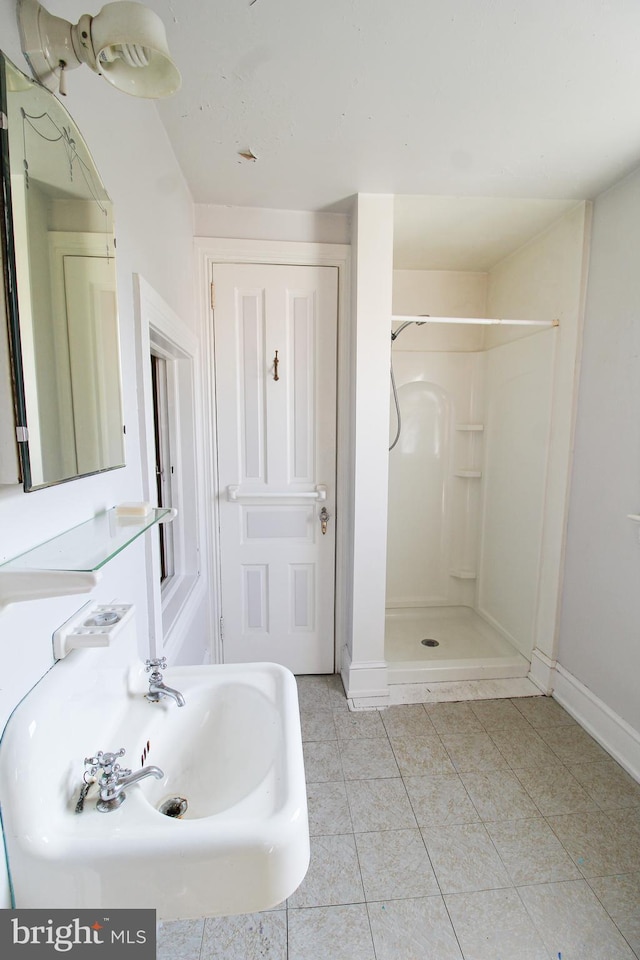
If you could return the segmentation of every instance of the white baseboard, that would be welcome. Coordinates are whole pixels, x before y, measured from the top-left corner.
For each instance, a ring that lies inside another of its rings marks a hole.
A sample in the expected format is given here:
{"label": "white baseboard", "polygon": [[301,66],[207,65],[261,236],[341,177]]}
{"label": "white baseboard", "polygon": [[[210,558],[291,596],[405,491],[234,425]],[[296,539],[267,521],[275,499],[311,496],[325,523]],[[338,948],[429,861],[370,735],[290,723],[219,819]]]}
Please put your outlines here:
{"label": "white baseboard", "polygon": [[551,695],[554,689],[557,661],[549,659],[539,648],[534,648],[531,654],[531,662],[530,671],[527,677],[546,695]]}
{"label": "white baseboard", "polygon": [[352,661],[347,647],[345,646],[342,653],[341,675],[345,689],[347,698],[381,698],[386,703],[389,698],[389,690],[387,674],[387,665],[385,661]]}
{"label": "white baseboard", "polygon": [[636,780],[640,781],[640,734],[570,673],[558,663],[555,673],[554,697]]}

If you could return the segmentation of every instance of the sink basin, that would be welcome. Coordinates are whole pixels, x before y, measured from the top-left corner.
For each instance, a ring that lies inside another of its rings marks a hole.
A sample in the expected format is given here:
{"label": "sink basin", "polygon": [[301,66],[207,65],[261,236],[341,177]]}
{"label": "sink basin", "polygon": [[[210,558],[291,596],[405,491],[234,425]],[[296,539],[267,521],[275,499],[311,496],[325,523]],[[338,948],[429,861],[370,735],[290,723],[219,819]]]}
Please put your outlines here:
{"label": "sink basin", "polygon": [[[9,868],[16,908],[155,907],[160,918],[172,919],[252,912],[275,906],[292,893],[303,879],[309,860],[308,823],[296,683],[291,672],[270,663],[172,668],[165,672],[165,682],[185,695],[184,708],[167,699],[151,704],[143,695],[145,681],[140,662],[124,665],[108,651],[76,650],[52,669],[17,708],[7,726],[0,749],[0,794]],[[122,747],[127,751],[120,764],[135,770],[144,764],[160,767],[163,779],[148,778],[126,788],[126,800],[114,812],[97,812],[95,788],[89,793],[82,814],[74,812],[87,756]],[[175,811],[178,797],[188,803],[180,819],[160,812],[163,804]]]}
{"label": "sink basin", "polygon": [[[208,817],[233,809],[235,817],[270,817],[285,803],[285,780],[278,769],[278,753],[284,744],[276,700],[258,685],[248,683],[246,673],[241,683],[236,668],[224,683],[218,683],[215,696],[211,696],[210,685],[196,679],[192,685],[184,670],[171,671],[171,684],[190,691],[185,708],[179,708],[167,700],[150,711],[146,701],[138,705],[138,721],[135,725],[143,734],[133,746],[140,758],[148,741],[147,761],[161,768],[166,773],[162,781],[150,778],[140,782],[140,788],[149,803],[157,809],[171,797],[184,797],[189,804],[181,819],[188,820]],[[198,711],[197,727],[191,722],[190,713]],[[119,741],[125,743],[127,731],[122,729]],[[271,670],[274,665],[264,665],[260,671]]]}

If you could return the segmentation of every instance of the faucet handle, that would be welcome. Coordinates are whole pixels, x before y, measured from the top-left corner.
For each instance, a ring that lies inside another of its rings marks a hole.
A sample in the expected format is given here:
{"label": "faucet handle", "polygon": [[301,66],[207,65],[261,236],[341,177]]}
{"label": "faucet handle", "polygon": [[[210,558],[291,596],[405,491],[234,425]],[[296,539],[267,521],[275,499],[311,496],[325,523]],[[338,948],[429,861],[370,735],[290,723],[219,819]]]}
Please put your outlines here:
{"label": "faucet handle", "polygon": [[84,761],[85,765],[91,766],[90,772],[93,777],[100,769],[108,775],[114,772],[117,773],[121,770],[120,765],[116,762],[118,758],[124,756],[125,752],[125,748],[121,748],[116,752],[106,752],[100,751],[93,757],[86,757]]}
{"label": "faucet handle", "polygon": [[159,668],[162,670],[166,669],[167,663],[166,657],[160,657],[162,658],[148,659],[145,661],[146,671],[156,670]]}
{"label": "faucet handle", "polygon": [[112,765],[117,758],[125,755],[125,748],[121,748],[116,752],[112,753],[108,752],[99,751],[95,757],[91,757],[85,758],[85,764],[100,766]]}

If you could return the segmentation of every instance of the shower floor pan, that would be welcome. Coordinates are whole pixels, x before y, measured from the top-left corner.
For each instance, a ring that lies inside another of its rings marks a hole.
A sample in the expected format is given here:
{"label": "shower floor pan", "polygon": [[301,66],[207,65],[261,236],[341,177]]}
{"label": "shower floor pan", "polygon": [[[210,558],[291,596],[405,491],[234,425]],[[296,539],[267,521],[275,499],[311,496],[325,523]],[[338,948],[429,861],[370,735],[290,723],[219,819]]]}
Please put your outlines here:
{"label": "shower floor pan", "polygon": [[[468,607],[444,606],[436,607],[389,608],[386,613],[385,634],[385,657],[388,662],[388,683],[403,683],[515,678],[527,676],[531,664],[506,639],[474,610]],[[424,639],[438,641],[438,646],[422,645]]]}

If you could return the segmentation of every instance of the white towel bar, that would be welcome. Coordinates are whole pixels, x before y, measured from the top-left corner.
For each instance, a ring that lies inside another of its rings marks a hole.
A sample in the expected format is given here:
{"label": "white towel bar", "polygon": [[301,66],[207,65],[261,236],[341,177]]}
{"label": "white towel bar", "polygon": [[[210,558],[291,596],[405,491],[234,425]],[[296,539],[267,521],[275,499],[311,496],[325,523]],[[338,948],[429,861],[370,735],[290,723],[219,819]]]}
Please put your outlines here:
{"label": "white towel bar", "polygon": [[261,492],[257,491],[253,492],[245,490],[241,491],[240,485],[231,485],[227,486],[227,500],[230,502],[250,502],[260,500],[266,500],[272,502],[276,501],[301,500],[326,501],[327,497],[327,489],[325,485],[320,484],[312,491],[270,492]]}

